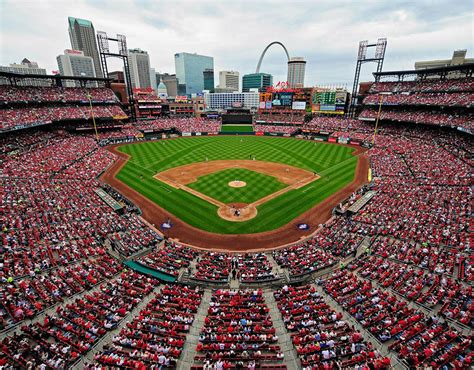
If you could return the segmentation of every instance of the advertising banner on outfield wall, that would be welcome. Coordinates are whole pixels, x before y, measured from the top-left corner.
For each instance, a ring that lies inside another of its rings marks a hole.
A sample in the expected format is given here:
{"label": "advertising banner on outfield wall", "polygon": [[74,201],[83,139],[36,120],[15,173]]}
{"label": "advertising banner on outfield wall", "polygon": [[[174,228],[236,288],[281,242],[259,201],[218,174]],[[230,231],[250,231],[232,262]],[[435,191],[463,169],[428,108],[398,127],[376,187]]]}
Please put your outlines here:
{"label": "advertising banner on outfield wall", "polygon": [[195,136],[201,136],[201,132],[197,132],[196,131]]}
{"label": "advertising banner on outfield wall", "polygon": [[333,137],[329,137],[328,140],[328,142],[336,143],[337,142],[337,138]]}
{"label": "advertising banner on outfield wall", "polygon": [[258,136],[264,136],[264,132],[258,131],[260,132],[256,132],[255,135]]}
{"label": "advertising banner on outfield wall", "polygon": [[185,136],[191,136],[191,133],[189,132],[183,132],[182,134],[183,138]]}
{"label": "advertising banner on outfield wall", "polygon": [[350,140],[350,144],[355,145],[361,146],[359,145],[361,145],[361,141],[360,140],[356,140],[352,139]]}
{"label": "advertising banner on outfield wall", "polygon": [[343,144],[347,144],[349,139],[345,137],[339,137],[338,139],[338,143]]}

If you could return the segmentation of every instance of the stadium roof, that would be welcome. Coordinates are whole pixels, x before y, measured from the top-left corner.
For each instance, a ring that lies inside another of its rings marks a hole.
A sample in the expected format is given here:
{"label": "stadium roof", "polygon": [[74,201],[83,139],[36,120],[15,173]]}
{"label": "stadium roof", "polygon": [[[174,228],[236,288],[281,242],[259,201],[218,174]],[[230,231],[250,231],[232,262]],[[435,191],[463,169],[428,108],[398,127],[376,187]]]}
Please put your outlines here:
{"label": "stadium roof", "polygon": [[56,75],[31,74],[24,74],[0,71],[0,77],[8,78],[29,79],[54,79],[58,80],[58,79],[62,80],[97,81],[102,81],[104,82],[111,81],[111,79],[107,78],[88,77],[80,76],[63,76],[58,74]]}
{"label": "stadium roof", "polygon": [[373,74],[377,80],[378,77],[394,76],[409,75],[417,75],[440,74],[444,74],[448,72],[454,72],[452,71],[463,72],[468,73],[474,71],[474,63],[467,63],[465,64],[442,67],[430,68],[414,70],[391,71],[385,72],[374,72]]}

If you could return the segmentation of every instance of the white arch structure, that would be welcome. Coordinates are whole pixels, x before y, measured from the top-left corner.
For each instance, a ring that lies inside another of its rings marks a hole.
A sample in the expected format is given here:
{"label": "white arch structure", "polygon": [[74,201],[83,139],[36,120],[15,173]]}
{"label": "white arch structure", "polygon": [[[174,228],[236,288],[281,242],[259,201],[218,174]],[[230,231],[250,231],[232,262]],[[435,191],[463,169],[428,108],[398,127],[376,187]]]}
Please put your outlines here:
{"label": "white arch structure", "polygon": [[277,41],[274,41],[269,44],[266,47],[262,53],[258,62],[256,70],[256,73],[259,73],[262,61],[264,56],[266,52],[272,45],[277,44],[281,46],[285,52],[288,60],[289,62],[290,58],[290,57],[288,52],[286,48],[281,42]]}

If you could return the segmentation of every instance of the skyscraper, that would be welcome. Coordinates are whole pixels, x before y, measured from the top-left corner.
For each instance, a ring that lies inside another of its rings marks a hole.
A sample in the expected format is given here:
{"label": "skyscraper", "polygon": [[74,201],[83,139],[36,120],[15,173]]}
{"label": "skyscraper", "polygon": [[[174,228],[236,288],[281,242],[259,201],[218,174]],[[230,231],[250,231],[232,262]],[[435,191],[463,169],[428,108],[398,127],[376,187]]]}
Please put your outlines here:
{"label": "skyscraper", "polygon": [[175,53],[175,60],[176,76],[178,80],[178,90],[179,94],[183,93],[189,95],[202,92],[204,89],[204,71],[207,69],[214,69],[213,57],[210,57],[201,55],[182,52],[182,53]]}
{"label": "skyscraper", "polygon": [[214,86],[215,88],[214,81],[214,70],[212,69],[206,69],[203,71],[204,89],[205,90],[207,90],[211,92],[214,92]]}
{"label": "skyscraper", "polygon": [[296,87],[300,88],[304,87],[305,69],[306,61],[301,57],[292,57],[288,62],[288,70],[287,81],[290,87],[294,88]]}
{"label": "skyscraper", "polygon": [[160,75],[160,81],[164,83],[166,87],[168,96],[173,98],[178,95],[178,82],[176,76],[177,75],[172,74],[172,75],[165,73]]}
{"label": "skyscraper", "polygon": [[[84,55],[84,52],[76,50],[65,50],[63,55],[57,56],[57,60],[59,71],[62,76],[89,77],[96,77],[95,73],[94,62],[92,58]],[[78,81],[65,81],[65,85],[68,87],[74,87],[80,85]],[[97,86],[97,82],[93,82],[89,85],[93,87]]]}
{"label": "skyscraper", "polygon": [[235,71],[220,71],[219,74],[219,88],[227,89],[231,89],[233,92],[238,91],[239,91],[239,72]]}
{"label": "skyscraper", "polygon": [[152,87],[150,75],[150,65],[149,56],[147,52],[140,49],[129,49],[129,63],[130,73],[132,88],[147,88]]}
{"label": "skyscraper", "polygon": [[99,56],[94,27],[91,21],[72,17],[68,17],[69,31],[69,35],[72,49],[83,51],[84,55],[92,58],[94,63],[95,73],[96,77],[102,77],[103,75],[101,69]]}
{"label": "skyscraper", "polygon": [[271,74],[263,73],[254,73],[248,74],[243,76],[242,88],[242,92],[249,92],[251,88],[256,88],[260,91],[265,91],[267,87],[272,86],[273,82],[273,77]]}

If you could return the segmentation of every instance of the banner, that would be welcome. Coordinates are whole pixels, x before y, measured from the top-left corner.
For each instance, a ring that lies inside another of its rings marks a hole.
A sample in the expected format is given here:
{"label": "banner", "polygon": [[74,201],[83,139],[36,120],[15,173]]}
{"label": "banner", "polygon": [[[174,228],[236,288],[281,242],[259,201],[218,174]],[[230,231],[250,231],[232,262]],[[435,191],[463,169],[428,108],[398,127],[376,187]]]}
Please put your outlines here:
{"label": "banner", "polygon": [[265,109],[266,107],[265,101],[261,101],[259,104],[259,108],[261,109]]}
{"label": "banner", "polygon": [[191,133],[189,132],[183,132],[182,134],[183,138],[185,136],[191,136]]}
{"label": "banner", "polygon": [[335,143],[337,142],[337,138],[333,137],[329,137],[328,140],[328,142]]}
{"label": "banner", "polygon": [[201,132],[197,132],[196,131],[195,136],[201,136]]}
{"label": "banner", "polygon": [[302,101],[294,101],[292,104],[292,109],[295,110],[305,110],[306,108],[306,102]]}
{"label": "banner", "polygon": [[264,136],[264,132],[258,131],[260,132],[256,132],[255,135],[258,136]]}

